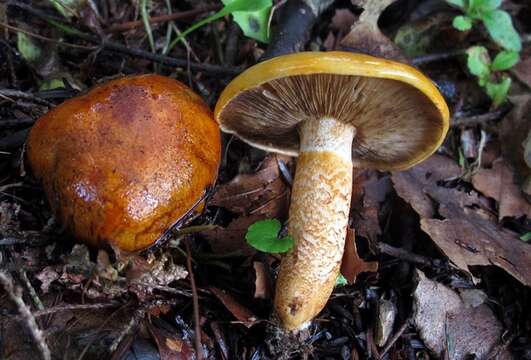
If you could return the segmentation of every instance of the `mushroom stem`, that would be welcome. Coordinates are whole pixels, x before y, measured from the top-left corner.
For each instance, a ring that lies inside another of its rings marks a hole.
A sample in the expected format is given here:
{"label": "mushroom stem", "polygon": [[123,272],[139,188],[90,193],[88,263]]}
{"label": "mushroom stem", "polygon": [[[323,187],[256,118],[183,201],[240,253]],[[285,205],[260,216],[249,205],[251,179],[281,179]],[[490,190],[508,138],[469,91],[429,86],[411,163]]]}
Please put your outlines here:
{"label": "mushroom stem", "polygon": [[354,127],[330,118],[304,121],[299,129],[300,139],[300,153],[292,192],[288,228],[289,234],[293,236],[295,243],[293,248],[282,260],[276,289],[275,308],[284,328],[290,331],[300,330],[323,309],[334,287],[343,253],[352,191],[352,144],[356,131]]}

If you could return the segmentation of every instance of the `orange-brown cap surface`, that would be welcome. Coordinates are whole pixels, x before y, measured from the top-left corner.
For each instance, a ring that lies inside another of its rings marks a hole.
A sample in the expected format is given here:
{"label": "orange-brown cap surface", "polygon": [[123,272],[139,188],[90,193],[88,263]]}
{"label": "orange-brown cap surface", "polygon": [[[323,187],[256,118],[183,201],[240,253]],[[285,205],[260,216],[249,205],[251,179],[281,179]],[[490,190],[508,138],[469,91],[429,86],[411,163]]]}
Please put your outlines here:
{"label": "orange-brown cap surface", "polygon": [[201,98],[179,81],[156,75],[143,75],[122,78],[97,86],[84,95],[68,100],[40,118],[32,129],[27,142],[27,155],[35,176],[41,179],[48,199],[55,213],[76,238],[98,246],[109,244],[125,251],[136,251],[149,247],[169,228],[200,201],[207,188],[215,183],[220,157],[220,134],[211,112]]}
{"label": "orange-brown cap surface", "polygon": [[365,55],[346,52],[303,52],[278,57],[255,65],[237,77],[225,88],[216,106],[215,116],[223,131],[236,134],[251,145],[267,150],[297,156],[299,149],[298,129],[301,122],[310,119],[331,118],[354,125],[356,132],[352,148],[353,166],[392,170],[404,169],[421,161],[433,153],[442,142],[448,129],[449,111],[443,98],[430,79],[408,65]]}

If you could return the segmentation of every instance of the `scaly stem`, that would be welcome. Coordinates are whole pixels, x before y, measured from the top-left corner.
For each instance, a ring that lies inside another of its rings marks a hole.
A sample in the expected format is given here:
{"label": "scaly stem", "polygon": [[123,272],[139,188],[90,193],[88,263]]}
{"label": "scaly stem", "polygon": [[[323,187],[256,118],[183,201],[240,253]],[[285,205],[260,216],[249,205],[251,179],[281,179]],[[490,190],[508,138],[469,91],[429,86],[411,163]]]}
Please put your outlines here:
{"label": "scaly stem", "polygon": [[295,243],[294,247],[282,260],[276,289],[275,308],[284,328],[291,331],[296,331],[301,329],[323,309],[334,287],[343,253],[350,206],[352,187],[352,158],[351,154],[352,142],[355,135],[355,128],[330,118],[305,121],[299,129],[301,141],[299,158],[292,192],[288,228],[289,234],[293,236]]}

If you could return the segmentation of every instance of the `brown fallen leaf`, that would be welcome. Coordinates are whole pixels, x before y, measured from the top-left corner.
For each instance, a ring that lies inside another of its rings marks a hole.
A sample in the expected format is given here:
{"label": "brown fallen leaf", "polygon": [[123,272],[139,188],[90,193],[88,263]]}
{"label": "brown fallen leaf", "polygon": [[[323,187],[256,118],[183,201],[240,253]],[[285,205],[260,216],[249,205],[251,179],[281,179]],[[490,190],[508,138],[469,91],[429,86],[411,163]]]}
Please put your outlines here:
{"label": "brown fallen leaf", "polygon": [[342,8],[340,9],[336,9],[334,14],[331,20],[330,27],[335,30],[339,32],[340,34],[344,34],[348,32],[353,24],[357,17],[353,12],[346,8]]}
{"label": "brown fallen leaf", "polygon": [[379,218],[381,206],[388,194],[392,192],[392,186],[389,176],[380,176],[377,171],[371,170],[367,170],[354,174],[351,206],[352,220],[358,236],[364,237],[374,242],[381,233]]}
{"label": "brown fallen leaf", "polygon": [[496,265],[503,269],[527,286],[531,286],[531,253],[529,249],[529,245],[521,241],[516,234],[509,230],[501,227],[489,217],[484,216],[485,207],[483,199],[473,191],[467,193],[456,188],[441,186],[438,181],[454,177],[459,174],[460,170],[453,160],[440,155],[434,155],[427,160],[407,171],[392,174],[392,180],[398,195],[408,202],[421,217],[421,227],[455,265],[465,271],[469,271],[468,266],[481,265]]}
{"label": "brown fallen leaf", "polygon": [[344,251],[340,269],[341,274],[345,277],[349,284],[355,283],[357,277],[360,273],[367,272],[378,272],[378,262],[368,262],[360,258],[357,251],[355,240],[355,234],[354,229],[348,228],[347,233],[345,244],[345,249]]}
{"label": "brown fallen leaf", "polygon": [[153,338],[157,346],[161,360],[190,360],[195,359],[194,351],[190,344],[189,344],[179,336],[166,330],[157,327],[146,321],[145,323],[146,327]]}
{"label": "brown fallen leaf", "polygon": [[511,166],[505,162],[505,160],[500,158],[493,163],[491,169],[481,168],[472,178],[472,183],[476,189],[485,195],[494,199],[498,202],[498,216],[500,220],[505,217],[517,217],[526,216],[531,218],[531,205],[524,197],[524,195],[515,181],[513,170]]}
{"label": "brown fallen leaf", "polygon": [[358,19],[351,28],[349,33],[341,40],[341,46],[353,51],[357,51],[368,54],[389,59],[392,59],[404,62],[408,61],[401,51],[400,48],[389,39],[381,32],[378,26],[378,20],[381,14],[394,0],[372,1],[368,0],[353,1],[356,5],[361,6],[364,10]]}
{"label": "brown fallen leaf", "polygon": [[237,319],[244,325],[248,328],[254,325],[258,318],[248,309],[241,304],[231,295],[223,290],[213,287],[209,287],[210,291],[216,296],[231,313]]}
{"label": "brown fallen leaf", "polygon": [[286,216],[289,202],[290,189],[282,177],[277,160],[282,160],[289,164],[290,158],[285,156],[270,154],[264,160],[256,173],[239,175],[227,183],[219,186],[210,203],[212,205],[223,207],[239,215],[226,228],[220,227],[200,233],[208,240],[214,252],[219,253],[231,253],[238,252],[245,256],[254,254],[256,250],[247,244],[244,237],[249,226],[259,220],[270,218],[282,219]]}
{"label": "brown fallen leaf", "polygon": [[512,109],[503,120],[499,123],[499,137],[503,158],[509,162],[514,167],[517,184],[522,184],[527,177],[531,176],[531,168],[526,165],[524,153],[524,143],[531,129],[531,94],[529,93],[510,97],[510,100],[514,105]]}
{"label": "brown fallen leaf", "polygon": [[413,295],[414,303],[414,313],[413,320],[424,342],[429,349],[440,356],[445,350],[448,360],[463,360],[472,355],[480,359],[485,358],[500,340],[503,328],[488,306],[480,303],[476,306],[468,306],[455,291],[437,282],[427,279],[423,273],[417,270],[416,275],[418,283]]}
{"label": "brown fallen leaf", "polygon": [[516,76],[516,78],[525,84],[529,87],[531,87],[531,47],[528,47],[523,49],[523,50],[520,54],[520,61],[509,71]]}
{"label": "brown fallen leaf", "polygon": [[282,177],[278,166],[277,159],[280,159],[287,163],[290,158],[282,155],[269,154],[263,161],[256,172],[252,174],[244,174],[238,175],[229,182],[218,187],[210,202],[210,205],[219,206],[237,214],[246,215],[259,214],[265,217],[276,217],[285,207],[289,198],[289,189]]}
{"label": "brown fallen leaf", "polygon": [[268,265],[260,261],[254,261],[253,266],[255,273],[255,287],[254,298],[265,299],[271,299],[273,292],[273,281],[270,274]]}

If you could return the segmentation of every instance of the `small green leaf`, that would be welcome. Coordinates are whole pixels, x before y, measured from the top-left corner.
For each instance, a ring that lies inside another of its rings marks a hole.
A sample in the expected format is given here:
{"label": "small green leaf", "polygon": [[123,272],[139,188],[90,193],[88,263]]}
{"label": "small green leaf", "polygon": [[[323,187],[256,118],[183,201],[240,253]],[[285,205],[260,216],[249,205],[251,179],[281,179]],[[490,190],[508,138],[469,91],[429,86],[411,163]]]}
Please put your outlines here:
{"label": "small green leaf", "polygon": [[511,78],[505,76],[502,81],[499,83],[487,82],[485,88],[488,95],[492,99],[494,106],[497,106],[504,102],[506,98],[511,85]]}
{"label": "small green leaf", "polygon": [[[251,14],[252,13],[259,13],[259,17],[255,14],[251,21],[258,21],[258,27],[253,27],[259,31],[260,36],[268,33],[268,28],[263,26],[262,21],[264,21],[264,15],[266,7],[270,11],[272,4],[272,0],[225,0],[222,2],[226,5],[221,10],[206,18],[195,23],[184,31],[175,39],[169,44],[169,51],[180,41],[193,31],[204,25],[228,15],[240,12]],[[252,23],[254,25],[249,24],[249,28],[257,24]],[[238,23],[241,27],[243,24]],[[242,28],[242,30],[246,30]]]}
{"label": "small green leaf", "polygon": [[470,72],[474,75],[481,79],[488,77],[490,73],[490,58],[488,52],[486,48],[482,46],[474,46],[467,49],[467,54],[468,56],[467,61],[467,65]]}
{"label": "small green leaf", "polygon": [[49,80],[45,80],[40,83],[39,88],[40,91],[53,90],[53,89],[64,88],[66,87],[64,82],[63,79],[51,79]]}
{"label": "small green leaf", "polygon": [[[246,0],[247,8],[243,10],[231,12],[234,20],[240,27],[246,36],[262,42],[267,43],[269,39],[269,18],[272,6],[272,0],[261,0],[257,1],[253,0]],[[242,1],[240,0],[221,0],[227,6],[235,2]]]}
{"label": "small green leaf", "polygon": [[505,49],[518,52],[521,51],[521,40],[513,25],[510,15],[506,12],[502,10],[494,10],[483,14],[482,20],[489,34],[493,41]]}
{"label": "small green leaf", "polygon": [[466,31],[471,29],[472,25],[472,20],[470,17],[466,16],[456,16],[453,20],[452,24],[454,28],[458,29],[460,31]]}
{"label": "small green leaf", "polygon": [[464,10],[465,8],[465,0],[447,0],[445,1],[449,4],[457,7]]}
{"label": "small green leaf", "polygon": [[66,18],[70,19],[72,17],[79,17],[81,12],[87,5],[87,0],[49,0],[53,5],[56,9],[59,12]]}
{"label": "small green leaf", "polygon": [[21,32],[17,32],[17,48],[23,58],[30,63],[33,63],[38,61],[42,55],[41,47],[34,39],[25,34]]}
{"label": "small green leaf", "polygon": [[521,240],[525,242],[529,242],[531,239],[531,232],[528,232],[526,233],[521,236],[520,237]]}
{"label": "small green leaf", "polygon": [[519,60],[519,53],[512,51],[502,51],[497,54],[492,63],[491,68],[492,71],[500,71],[507,70],[513,67]]}
{"label": "small green leaf", "polygon": [[263,252],[274,253],[283,253],[289,251],[293,246],[294,242],[293,238],[289,235],[279,239],[278,234],[281,229],[281,223],[276,219],[268,219],[259,221],[258,221],[250,226],[245,236],[245,238],[250,245]]}
{"label": "small green leaf", "polygon": [[501,5],[502,1],[503,0],[470,0],[470,3],[477,11],[482,12],[488,12],[497,9]]}
{"label": "small green leaf", "polygon": [[336,283],[335,285],[336,287],[343,286],[347,285],[348,283],[347,279],[340,273],[339,273],[336,279]]}

